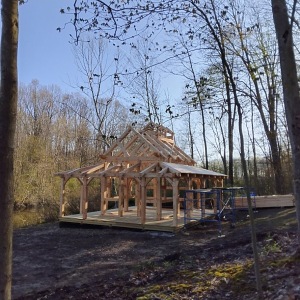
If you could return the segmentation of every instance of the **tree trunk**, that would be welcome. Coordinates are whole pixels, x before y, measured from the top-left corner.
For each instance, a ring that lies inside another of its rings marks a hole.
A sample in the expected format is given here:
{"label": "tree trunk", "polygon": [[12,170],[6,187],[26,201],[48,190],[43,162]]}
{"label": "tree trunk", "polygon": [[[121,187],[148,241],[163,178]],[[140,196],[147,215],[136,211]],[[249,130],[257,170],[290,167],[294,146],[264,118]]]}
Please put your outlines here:
{"label": "tree trunk", "polygon": [[249,214],[250,224],[251,239],[254,259],[254,268],[256,280],[256,286],[258,295],[258,299],[262,299],[262,283],[260,269],[260,263],[258,249],[257,244],[256,231],[253,211],[251,199],[250,194],[250,184],[247,166],[247,162],[245,153],[245,149],[243,129],[243,115],[240,103],[236,102],[238,114],[238,122],[240,142],[240,154],[244,180],[246,188],[247,201]]}
{"label": "tree trunk", "polygon": [[187,104],[188,114],[188,134],[190,142],[190,155],[193,160],[194,158],[194,139],[192,130],[191,119],[191,113],[190,111],[189,104]]}
{"label": "tree trunk", "polygon": [[[253,101],[251,101],[251,136],[252,136],[250,140],[251,140],[251,144],[253,153],[253,176],[254,186],[257,194],[260,195],[260,186],[258,176],[257,157],[256,152],[255,133],[254,123],[255,125],[254,118]],[[250,180],[249,181],[250,183]]]}
{"label": "tree trunk", "polygon": [[13,163],[14,141],[16,122],[17,103],[18,93],[17,68],[18,25],[18,0],[2,0],[2,11],[1,9],[2,23],[1,52],[1,83],[0,106],[0,175],[1,173],[0,186],[1,195],[0,202],[0,294],[0,299],[7,300],[11,299],[12,269],[12,242],[13,224],[12,220],[13,210]]}
{"label": "tree trunk", "polygon": [[[205,119],[204,110],[204,106],[202,101],[204,101],[201,96],[201,93],[198,80],[194,68],[191,57],[191,55],[188,48],[186,46],[186,49],[185,49],[188,55],[189,63],[191,72],[193,77],[193,81],[196,92],[197,100],[197,104],[199,104],[200,108],[201,117],[202,125],[202,134],[204,146],[204,154],[205,166],[203,166],[207,169],[209,168],[208,155],[208,151],[206,133]],[[194,159],[193,155],[192,158]]]}
{"label": "tree trunk", "polygon": [[272,0],[272,7],[274,23],[278,42],[283,89],[285,109],[292,151],[293,163],[293,181],[296,207],[298,226],[298,248],[300,248],[300,99],[296,65],[293,45],[292,26],[289,22],[289,18],[286,3],[286,1],[278,0]]}

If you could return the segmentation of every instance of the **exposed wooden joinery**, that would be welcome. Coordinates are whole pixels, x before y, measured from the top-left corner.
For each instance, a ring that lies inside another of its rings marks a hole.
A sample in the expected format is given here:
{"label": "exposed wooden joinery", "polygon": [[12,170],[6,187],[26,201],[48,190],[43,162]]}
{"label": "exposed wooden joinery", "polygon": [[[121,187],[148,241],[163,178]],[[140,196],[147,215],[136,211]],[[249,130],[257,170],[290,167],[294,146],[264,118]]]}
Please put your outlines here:
{"label": "exposed wooden joinery", "polygon": [[[121,225],[127,227],[137,227],[135,218],[135,225],[129,224],[134,211],[142,229],[148,227],[147,223],[163,222],[171,219],[170,227],[175,228],[180,226],[181,204],[180,192],[186,189],[191,189],[194,184],[198,188],[203,188],[207,178],[217,186],[222,186],[226,175],[195,167],[195,161],[175,145],[173,132],[169,129],[157,124],[150,123],[141,130],[137,130],[130,125],[105,153],[101,154],[99,164],[84,167],[57,173],[61,178],[60,220],[66,220],[65,212],[66,196],[66,186],[70,178],[76,178],[80,183],[80,214],[72,219],[80,219],[85,222],[89,222],[88,205],[89,200],[88,187],[94,178],[100,178],[100,198],[98,218],[109,218],[110,204],[117,204],[117,214],[113,217],[122,219]],[[167,203],[172,206],[172,211],[168,214],[163,207]],[[129,206],[130,198],[134,207]],[[68,220],[73,218],[69,216]]]}

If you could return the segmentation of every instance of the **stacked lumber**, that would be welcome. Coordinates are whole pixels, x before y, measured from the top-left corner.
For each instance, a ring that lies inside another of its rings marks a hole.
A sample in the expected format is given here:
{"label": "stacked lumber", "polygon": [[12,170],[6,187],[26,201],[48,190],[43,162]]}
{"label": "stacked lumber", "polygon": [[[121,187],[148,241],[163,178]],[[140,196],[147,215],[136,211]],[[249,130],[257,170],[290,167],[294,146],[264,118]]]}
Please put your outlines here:
{"label": "stacked lumber", "polygon": [[[267,208],[286,207],[294,207],[295,205],[295,200],[293,195],[291,194],[287,194],[289,195],[277,195],[257,196],[251,197],[253,207],[260,208]],[[235,205],[237,209],[248,208],[247,201],[246,197],[236,197],[235,200]]]}

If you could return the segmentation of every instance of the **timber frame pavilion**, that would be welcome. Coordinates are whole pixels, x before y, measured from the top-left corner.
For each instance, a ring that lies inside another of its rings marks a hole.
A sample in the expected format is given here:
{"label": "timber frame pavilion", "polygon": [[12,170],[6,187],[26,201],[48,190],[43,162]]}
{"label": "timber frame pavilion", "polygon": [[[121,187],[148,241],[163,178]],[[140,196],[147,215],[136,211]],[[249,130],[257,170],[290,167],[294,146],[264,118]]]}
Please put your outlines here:
{"label": "timber frame pavilion", "polygon": [[[184,196],[184,190],[199,189],[217,187],[222,187],[226,175],[194,166],[196,162],[176,145],[174,139],[174,133],[166,127],[149,122],[141,131],[129,126],[125,131],[104,154],[100,155],[99,163],[95,165],[57,173],[56,175],[61,177],[60,213],[59,218],[61,222],[70,222],[94,224],[145,229],[151,228],[149,222],[154,225],[154,230],[162,230],[158,224],[162,224],[163,220],[169,219],[168,232],[182,226],[181,204]],[[72,178],[76,178],[80,183],[80,214],[65,216],[65,191],[66,183]],[[88,186],[94,178],[100,178],[99,210],[92,213],[88,211]],[[114,210],[114,221],[106,219],[113,214],[109,208],[109,202],[114,202],[118,208]],[[164,213],[163,203],[170,205],[168,218]],[[129,200],[134,201],[134,206],[129,206]],[[117,195],[111,192],[117,188]]]}

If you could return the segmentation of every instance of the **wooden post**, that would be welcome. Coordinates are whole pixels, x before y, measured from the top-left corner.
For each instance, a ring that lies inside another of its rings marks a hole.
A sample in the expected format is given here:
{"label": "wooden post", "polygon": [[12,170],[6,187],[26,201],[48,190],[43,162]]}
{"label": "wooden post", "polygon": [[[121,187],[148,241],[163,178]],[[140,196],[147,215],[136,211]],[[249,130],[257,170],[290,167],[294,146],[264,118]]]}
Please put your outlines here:
{"label": "wooden post", "polygon": [[156,197],[156,220],[158,221],[162,219],[162,204],[161,187],[161,179],[162,178],[158,177],[156,179],[156,187],[155,191]]}
{"label": "wooden post", "polygon": [[107,185],[106,184],[107,188],[107,196],[108,198],[112,197],[112,182],[113,182],[111,177],[107,177],[106,181]]}
{"label": "wooden post", "polygon": [[141,179],[141,203],[140,210],[141,224],[145,224],[146,220],[146,179],[147,178],[143,177]]}
{"label": "wooden post", "polygon": [[123,217],[124,200],[124,180],[120,178],[119,179],[119,191],[118,208],[118,215],[119,217]]}
{"label": "wooden post", "polygon": [[128,212],[129,208],[129,203],[130,187],[129,180],[128,178],[124,178],[124,211],[127,212]]}
{"label": "wooden post", "polygon": [[165,178],[162,178],[163,192],[163,196],[165,201],[166,200],[167,188],[167,183]]}
{"label": "wooden post", "polygon": [[81,184],[81,188],[80,199],[80,214],[83,214],[83,183],[80,179]]}
{"label": "wooden post", "polygon": [[107,180],[105,176],[102,176],[101,179],[101,206],[100,204],[101,215],[105,215],[107,210],[107,199],[106,201],[108,191],[107,186]]}
{"label": "wooden post", "polygon": [[176,227],[178,226],[178,217],[180,214],[180,210],[179,195],[178,191],[179,181],[178,179],[174,179],[172,184],[173,188],[173,226]]}
{"label": "wooden post", "polygon": [[[201,207],[201,202],[200,204],[201,200],[200,197],[200,193],[196,193],[197,201],[197,209],[200,209]],[[199,179],[197,183],[197,189],[201,189],[201,179]]]}
{"label": "wooden post", "polygon": [[141,186],[141,181],[138,179],[136,179],[135,182],[135,200],[137,208],[137,216],[140,217],[141,215],[141,188],[140,184]]}
{"label": "wooden post", "polygon": [[61,189],[60,206],[60,210],[59,214],[61,218],[62,217],[65,215],[65,186],[67,181],[64,176],[63,178],[62,176],[61,185]]}
{"label": "wooden post", "polygon": [[87,197],[88,195],[87,177],[83,177],[82,194],[82,215],[83,219],[86,219],[87,217],[88,201]]}
{"label": "wooden post", "polygon": [[158,183],[155,177],[153,180],[152,178],[153,192],[153,207],[157,207],[157,200],[158,202],[157,197],[157,185]]}

